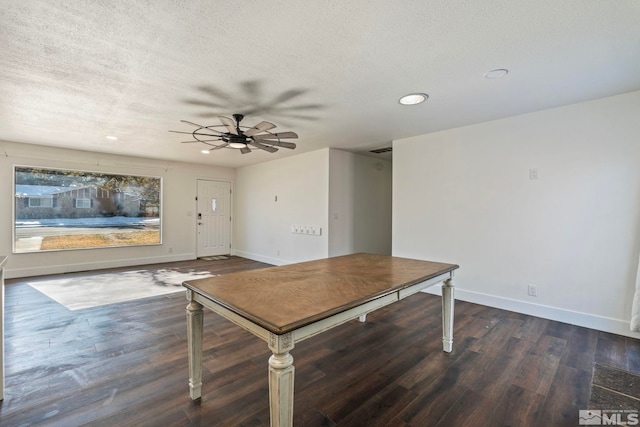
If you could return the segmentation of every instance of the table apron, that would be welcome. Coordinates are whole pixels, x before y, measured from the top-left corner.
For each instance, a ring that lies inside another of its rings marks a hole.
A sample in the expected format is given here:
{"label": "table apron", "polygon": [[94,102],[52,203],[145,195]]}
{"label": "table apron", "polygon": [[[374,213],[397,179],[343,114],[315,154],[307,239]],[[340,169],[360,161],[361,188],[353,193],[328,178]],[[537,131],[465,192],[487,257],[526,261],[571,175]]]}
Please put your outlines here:
{"label": "table apron", "polygon": [[[370,301],[342,312],[301,327],[292,331],[294,344],[299,342],[378,309],[391,304],[430,287],[440,283],[444,280],[453,276],[453,272],[446,273]],[[243,317],[223,306],[195,292],[188,290],[186,299],[192,299],[197,302],[268,343],[272,332]]]}
{"label": "table apron", "polygon": [[394,292],[361,305],[313,323],[300,328],[293,331],[294,341],[296,343],[323,332],[383,307],[399,301],[422,290],[435,285],[450,277],[450,272]]}
{"label": "table apron", "polygon": [[399,295],[399,300],[401,300],[425,289],[438,284],[445,280],[453,277],[453,271],[448,273],[440,275],[422,282],[416,284],[398,291]]}
{"label": "table apron", "polygon": [[199,294],[188,289],[187,292],[187,300],[191,299],[201,304],[205,307],[218,314],[245,330],[253,334],[266,342],[268,342],[271,332],[263,328],[251,321],[239,315],[223,306],[218,304],[211,300]]}

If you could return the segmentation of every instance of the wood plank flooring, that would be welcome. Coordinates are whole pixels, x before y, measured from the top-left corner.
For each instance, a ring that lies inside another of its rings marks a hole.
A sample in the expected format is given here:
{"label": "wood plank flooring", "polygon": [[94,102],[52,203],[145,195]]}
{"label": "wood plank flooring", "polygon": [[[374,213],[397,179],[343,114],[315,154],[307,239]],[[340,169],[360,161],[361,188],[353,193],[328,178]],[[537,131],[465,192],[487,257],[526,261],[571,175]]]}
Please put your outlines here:
{"label": "wood plank flooring", "polygon": [[[292,352],[296,369],[294,420],[296,426],[541,426],[578,426],[578,409],[586,409],[594,362],[640,374],[640,342],[633,339],[474,304],[457,301],[453,352],[447,355],[441,351],[440,297],[420,293],[370,314],[366,323],[353,321],[298,344]],[[222,318],[205,310],[203,397],[197,404],[189,400],[185,308],[187,303],[182,294],[173,294],[71,312],[16,278],[6,283],[6,398],[0,405],[0,426],[269,426],[267,370],[268,350],[266,344]],[[256,262],[233,257],[229,260],[212,262],[222,273],[267,266]]]}

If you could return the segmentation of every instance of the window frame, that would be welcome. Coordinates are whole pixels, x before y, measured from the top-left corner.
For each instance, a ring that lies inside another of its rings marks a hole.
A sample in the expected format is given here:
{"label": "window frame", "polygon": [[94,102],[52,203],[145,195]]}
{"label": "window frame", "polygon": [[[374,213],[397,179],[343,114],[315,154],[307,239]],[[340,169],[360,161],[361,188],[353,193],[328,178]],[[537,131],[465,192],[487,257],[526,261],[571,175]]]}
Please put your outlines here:
{"label": "window frame", "polygon": [[[78,197],[80,198],[75,198],[75,202],[74,204],[76,209],[90,209],[92,206],[91,198],[82,198]],[[79,206],[79,202],[87,202],[88,206]]]}
{"label": "window frame", "polygon": [[[53,196],[37,196],[33,197],[28,197],[28,204],[29,208],[53,208]],[[32,202],[36,200],[39,200],[41,204],[33,204]],[[44,206],[41,202],[45,200],[49,201],[49,204],[44,204]]]}
{"label": "window frame", "polygon": [[[163,177],[153,176],[26,165],[13,165],[12,253],[16,254],[58,251],[162,245],[163,213]],[[29,245],[25,236],[41,237],[43,242],[49,238],[65,236],[66,246],[51,244]],[[97,234],[117,235],[116,239],[105,239],[105,243],[90,243]],[[45,206],[31,205],[31,199],[50,200]],[[86,235],[90,236],[87,243],[80,242]]]}

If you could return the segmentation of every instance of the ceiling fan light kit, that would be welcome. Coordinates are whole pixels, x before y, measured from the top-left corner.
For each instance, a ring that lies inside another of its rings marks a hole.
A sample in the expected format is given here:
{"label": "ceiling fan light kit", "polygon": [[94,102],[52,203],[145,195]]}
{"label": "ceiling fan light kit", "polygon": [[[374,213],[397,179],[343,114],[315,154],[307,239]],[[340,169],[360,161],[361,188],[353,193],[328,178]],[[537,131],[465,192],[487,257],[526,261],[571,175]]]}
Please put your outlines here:
{"label": "ceiling fan light kit", "polygon": [[176,133],[191,134],[195,140],[189,141],[183,141],[183,143],[201,142],[209,147],[201,152],[207,154],[211,151],[225,148],[238,150],[243,154],[247,154],[257,149],[273,153],[277,152],[279,148],[295,149],[297,144],[281,140],[298,138],[297,134],[291,131],[276,133],[269,132],[277,126],[269,122],[263,121],[252,127],[241,126],[240,122],[245,118],[243,114],[233,114],[233,119],[222,116],[217,117],[222,124],[218,125],[203,126],[193,122],[182,120],[180,121],[197,127],[193,132],[177,131],[169,131]]}

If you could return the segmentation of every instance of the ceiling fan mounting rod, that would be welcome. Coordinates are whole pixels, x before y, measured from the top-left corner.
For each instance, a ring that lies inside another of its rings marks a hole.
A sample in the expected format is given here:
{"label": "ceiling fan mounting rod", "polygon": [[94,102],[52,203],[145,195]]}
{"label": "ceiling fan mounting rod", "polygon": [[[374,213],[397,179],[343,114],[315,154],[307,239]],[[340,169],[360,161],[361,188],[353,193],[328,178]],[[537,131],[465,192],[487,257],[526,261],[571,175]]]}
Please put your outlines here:
{"label": "ceiling fan mounting rod", "polygon": [[236,128],[238,132],[239,136],[241,133],[240,126],[240,122],[243,120],[244,116],[243,114],[237,114],[237,113],[232,115],[234,119],[236,122]]}

